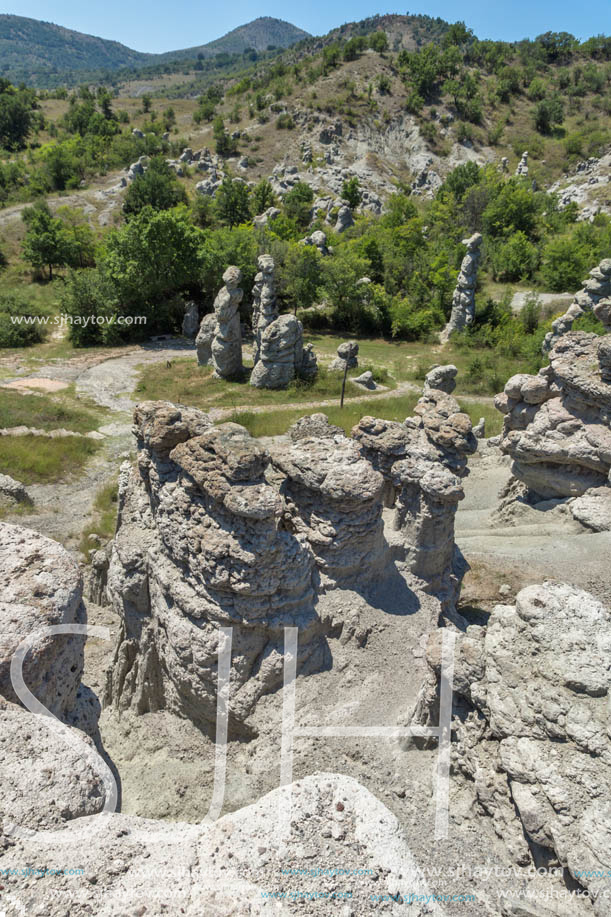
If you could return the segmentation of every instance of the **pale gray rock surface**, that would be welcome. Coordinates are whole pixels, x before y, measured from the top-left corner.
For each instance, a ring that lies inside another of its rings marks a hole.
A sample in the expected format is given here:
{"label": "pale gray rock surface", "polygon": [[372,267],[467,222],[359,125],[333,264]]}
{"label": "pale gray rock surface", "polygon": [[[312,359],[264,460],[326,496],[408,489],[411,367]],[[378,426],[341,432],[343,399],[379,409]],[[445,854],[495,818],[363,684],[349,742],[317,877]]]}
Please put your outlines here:
{"label": "pale gray rock surface", "polygon": [[342,233],[347,229],[354,225],[354,220],[350,206],[344,205],[338,210],[337,219],[335,224],[334,231],[338,233]]}
{"label": "pale gray rock surface", "polygon": [[84,637],[80,636],[57,636],[45,633],[45,629],[56,625],[85,623],[85,612],[82,600],[82,578],[77,564],[70,554],[57,543],[29,529],[0,522],[0,695],[14,703],[20,702],[13,688],[10,672],[11,658],[22,641],[31,636],[32,644],[24,660],[23,673],[25,684],[38,700],[57,717],[64,718],[74,707],[83,668]]}
{"label": "pale gray rock surface", "polygon": [[223,275],[224,285],[218,293],[214,303],[214,312],[216,320],[215,332],[212,344],[212,364],[214,368],[214,375],[219,378],[231,379],[239,377],[243,373],[241,327],[240,322],[239,307],[243,297],[243,291],[239,287],[241,276],[241,270],[234,266],[230,266]]}
{"label": "pale gray rock surface", "polygon": [[329,367],[330,371],[339,371],[343,372],[346,368],[351,369],[358,367],[358,359],[359,345],[357,341],[348,341],[339,345],[337,351],[337,356],[331,363]]}
{"label": "pale gray rock surface", "polygon": [[197,303],[191,301],[185,305],[185,312],[182,324],[182,334],[187,337],[194,338],[198,332],[199,322],[199,313]]}
{"label": "pale gray rock surface", "polygon": [[279,312],[276,298],[274,273],[275,269],[273,258],[269,255],[264,254],[259,257],[257,263],[259,271],[255,277],[255,282],[252,293],[252,329],[254,336],[253,360],[255,364],[259,361],[262,335],[267,327],[278,318]]}
{"label": "pale gray rock surface", "polygon": [[591,530],[597,532],[611,531],[611,486],[593,488],[571,502],[570,507],[571,513],[576,520]]}
{"label": "pale gray rock surface", "polygon": [[198,365],[205,366],[212,364],[212,344],[215,336],[217,320],[215,312],[203,316],[195,341],[197,352]]}
{"label": "pale gray rock surface", "polygon": [[24,484],[5,474],[0,474],[0,500],[6,498],[10,503],[27,504],[31,504],[32,500]]}
{"label": "pale gray rock surface", "polygon": [[516,170],[516,176],[527,177],[529,173],[528,158],[528,151],[524,151],[518,164]]}
{"label": "pale gray rock surface", "polygon": [[[188,917],[275,914],[281,917],[312,912],[314,907],[341,915],[370,913],[373,898],[379,895],[382,912],[397,917],[405,913],[405,902],[389,898],[406,889],[415,896],[409,908],[410,917],[441,917],[442,912],[420,874],[398,821],[389,809],[352,777],[332,773],[318,773],[267,794],[253,804],[226,815],[213,824],[171,823],[123,815],[92,815],[67,824],[59,830],[16,842],[3,859],[3,868],[20,871],[24,863],[48,865],[50,850],[61,851],[62,862],[78,864],[84,873],[76,878],[48,875],[37,881],[13,874],[3,881],[9,897],[9,917],[24,913],[61,915],[113,917],[125,914],[184,914]],[[290,792],[292,800],[292,829],[287,838],[279,830],[277,811]],[[362,868],[372,873],[351,878],[353,870]],[[312,878],[312,869],[332,871]],[[345,874],[332,875],[333,870],[346,870]],[[317,891],[318,901],[307,897]],[[360,858],[355,867],[355,850]]]}
{"label": "pale gray rock surface", "polygon": [[593,311],[607,329],[611,331],[611,308],[608,301],[611,296],[611,258],[601,260],[600,264],[592,269],[581,290],[576,293],[573,301],[566,312],[552,322],[552,330],[546,335],[543,345],[543,353],[549,353],[563,335],[571,330],[575,321],[585,313]]}
{"label": "pale gray rock surface", "polygon": [[477,272],[481,256],[482,237],[480,233],[476,233],[469,238],[462,241],[467,248],[467,252],[461,264],[461,268],[453,295],[451,316],[440,336],[441,343],[447,343],[452,333],[456,331],[460,331],[472,324],[475,314],[475,292],[477,281]]}
{"label": "pale gray rock surface", "polygon": [[[568,584],[547,583],[522,589],[513,605],[497,605],[485,627],[472,626],[457,636],[454,677],[457,745],[453,746],[454,767],[473,785],[480,805],[494,820],[496,830],[506,838],[516,863],[531,863],[529,846],[546,850],[566,868],[577,883],[588,889],[596,917],[608,915],[608,895],[611,890],[611,848],[608,840],[611,829],[611,744],[607,727],[611,662],[611,612],[589,594]],[[431,671],[439,673],[441,640],[434,634],[426,650]],[[423,722],[436,698],[434,690],[417,708],[416,721]]]}
{"label": "pale gray rock surface", "polygon": [[457,367],[451,364],[433,367],[427,374],[424,381],[424,390],[433,389],[439,390],[451,395],[456,387],[456,377],[458,372]]}
{"label": "pale gray rock surface", "polygon": [[606,486],[611,468],[611,383],[604,378],[606,344],[609,338],[583,332],[570,332],[558,339],[550,354],[550,363],[535,376],[519,374],[507,381],[504,392],[495,399],[495,405],[505,415],[501,445],[502,452],[511,457],[513,474],[541,499],[581,496],[593,487]]}

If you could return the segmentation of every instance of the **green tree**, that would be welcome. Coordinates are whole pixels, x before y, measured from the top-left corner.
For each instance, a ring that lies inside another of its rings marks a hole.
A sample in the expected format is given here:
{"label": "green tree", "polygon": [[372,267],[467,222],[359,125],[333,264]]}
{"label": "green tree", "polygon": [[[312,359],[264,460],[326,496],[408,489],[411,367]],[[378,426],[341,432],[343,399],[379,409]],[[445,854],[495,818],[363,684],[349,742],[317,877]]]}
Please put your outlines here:
{"label": "green tree", "polygon": [[151,111],[152,101],[150,94],[146,93],[142,97],[142,108],[143,112],[148,113]]}
{"label": "green tree", "polygon": [[286,194],[283,200],[284,212],[289,219],[294,220],[298,228],[305,229],[309,224],[311,218],[312,204],[314,200],[314,193],[311,187],[307,183],[300,181],[295,184],[291,191]]}
{"label": "green tree", "polygon": [[346,200],[352,209],[356,209],[362,200],[362,196],[359,185],[359,180],[357,176],[354,176],[349,179],[344,180],[342,188],[342,198]]}
{"label": "green tree", "polygon": [[250,193],[248,187],[244,181],[225,177],[220,187],[216,192],[215,201],[216,213],[221,223],[230,227],[236,226],[249,221],[251,217],[250,200]]}
{"label": "green tree", "polygon": [[279,273],[279,294],[293,310],[297,314],[297,309],[308,309],[315,303],[321,279],[321,258],[315,247],[296,244],[292,244],[287,251],[283,264]]}
{"label": "green tree", "polygon": [[6,80],[0,78],[0,147],[10,151],[15,151],[23,148],[32,129],[34,120],[35,97],[31,90],[22,89],[18,90]]}
{"label": "green tree", "polygon": [[388,39],[384,31],[377,31],[369,36],[369,47],[373,50],[379,53],[385,52],[388,48]]}
{"label": "green tree", "polygon": [[69,263],[71,256],[70,243],[61,219],[54,218],[46,202],[40,202],[33,206],[25,209],[22,214],[22,218],[27,228],[22,250],[22,258],[36,269],[48,268],[49,280],[53,280],[53,269],[63,267]]}
{"label": "green tree", "polygon": [[213,133],[215,144],[215,148],[218,155],[226,158],[235,154],[237,150],[237,140],[231,137],[224,127],[223,119],[219,116],[214,119]]}
{"label": "green tree", "polygon": [[522,231],[518,231],[510,236],[507,241],[500,245],[493,254],[492,261],[495,279],[502,281],[519,281],[532,279],[539,263],[539,252],[537,246],[530,241]]}
{"label": "green tree", "polygon": [[259,215],[265,212],[270,207],[275,206],[277,200],[271,184],[268,180],[262,179],[254,188],[252,192],[252,210],[255,215]]}
{"label": "green tree", "polygon": [[95,263],[95,254],[96,242],[94,233],[83,211],[78,209],[62,205],[57,212],[57,217],[61,220],[68,250],[67,264],[71,267],[76,268],[92,267]]}
{"label": "green tree", "polygon": [[535,126],[538,132],[546,135],[551,133],[554,125],[562,124],[564,117],[564,108],[561,100],[556,97],[551,99],[544,99],[538,103],[535,112]]}
{"label": "green tree", "polygon": [[145,172],[137,176],[130,185],[125,196],[123,207],[123,212],[128,219],[141,211],[144,207],[150,207],[157,211],[170,209],[181,203],[187,203],[187,196],[185,190],[180,184],[175,174],[162,156],[155,156],[150,159],[149,164]]}

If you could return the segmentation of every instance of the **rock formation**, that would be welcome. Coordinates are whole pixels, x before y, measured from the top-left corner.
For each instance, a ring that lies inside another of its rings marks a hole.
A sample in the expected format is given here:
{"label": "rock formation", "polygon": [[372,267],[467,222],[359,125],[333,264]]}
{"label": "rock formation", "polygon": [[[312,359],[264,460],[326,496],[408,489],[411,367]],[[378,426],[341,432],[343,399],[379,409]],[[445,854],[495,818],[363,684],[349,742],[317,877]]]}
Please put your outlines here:
{"label": "rock formation", "polygon": [[[608,347],[611,336],[600,337],[586,332],[569,332],[558,340],[550,354],[550,363],[535,376],[519,374],[507,382],[504,393],[495,398],[496,407],[506,415],[500,445],[503,452],[511,457],[513,475],[527,487],[529,502],[548,499],[580,497],[592,488],[604,488],[604,492],[611,497],[611,490],[608,486],[611,461],[611,383],[608,379]],[[606,306],[604,301],[597,310],[602,316]]]}
{"label": "rock formation", "polygon": [[[611,851],[608,840],[611,827],[611,743],[608,726],[611,612],[589,594],[567,584],[549,583],[523,588],[512,605],[497,605],[485,628],[471,625],[464,634],[458,634],[454,657],[454,725],[457,741],[453,746],[453,766],[465,776],[484,812],[493,817],[497,833],[505,838],[516,864],[532,864],[531,853],[538,853],[538,863],[557,860],[590,895],[596,917],[607,915],[611,884]],[[434,676],[416,706],[415,722],[427,722],[437,702]],[[431,636],[426,654],[432,672],[438,675],[440,666],[440,632]]]}
{"label": "rock formation", "polygon": [[199,313],[197,303],[191,301],[185,305],[185,312],[182,324],[182,333],[185,337],[194,338],[198,332],[199,322]]}
{"label": "rock formation", "polygon": [[0,505],[6,505],[10,508],[16,504],[22,504],[31,505],[33,501],[24,484],[14,479],[8,475],[0,474]]}
{"label": "rock formation", "polygon": [[239,287],[241,276],[241,270],[234,266],[229,266],[223,275],[224,285],[218,293],[214,303],[214,310],[216,322],[214,338],[212,342],[212,364],[214,368],[214,376],[218,378],[232,379],[240,376],[243,371],[239,307],[243,297],[243,292]]}
{"label": "rock formation", "polygon": [[326,256],[330,254],[330,251],[327,245],[327,236],[322,230],[317,230],[309,236],[306,236],[304,239],[300,240],[302,244],[315,246],[321,256]]}
{"label": "rock formation", "polygon": [[358,367],[358,360],[359,344],[355,341],[351,341],[340,344],[337,350],[337,357],[331,363],[329,367],[330,371],[339,371],[343,372],[346,368],[351,369]]}
{"label": "rock formation", "polygon": [[352,432],[363,453],[385,479],[385,505],[395,508],[394,529],[402,535],[394,549],[411,572],[426,583],[426,588],[443,597],[447,608],[455,601],[465,565],[454,543],[454,521],[458,503],[465,496],[459,479],[467,474],[467,456],[477,451],[477,443],[472,433],[470,418],[461,412],[458,404],[452,396],[440,390],[428,389],[415,407],[415,415],[402,423],[363,417]]}
{"label": "rock formation", "polygon": [[354,225],[354,220],[350,206],[344,205],[338,210],[337,219],[335,224],[334,231],[338,233],[342,233],[347,229]]}
{"label": "rock formation", "polygon": [[[584,283],[584,287],[575,295],[574,299],[566,313],[554,320],[552,324],[552,331],[546,335],[543,346],[544,353],[548,353],[562,336],[572,329],[574,321],[586,312],[596,311],[596,307],[601,301],[611,297],[611,259],[604,259],[599,265],[591,270],[588,278]],[[607,322],[607,327],[611,329],[611,322]],[[609,306],[605,312],[609,316]],[[605,324],[604,320],[601,316],[601,321]]]}
{"label": "rock formation", "polygon": [[217,322],[216,315],[214,312],[204,316],[201,322],[197,336],[195,341],[197,352],[198,365],[205,366],[212,364],[212,345],[215,335]]}
{"label": "rock formation", "polygon": [[252,328],[254,336],[253,359],[255,365],[260,360],[261,339],[264,331],[280,315],[276,299],[274,278],[275,266],[272,256],[266,254],[259,256],[257,263],[260,270],[255,277],[255,282],[252,293],[253,304],[252,309]]}
{"label": "rock formation", "polygon": [[447,343],[452,332],[462,330],[473,322],[475,311],[475,292],[477,280],[477,271],[481,256],[481,250],[482,237],[480,233],[476,233],[468,239],[463,240],[463,244],[467,246],[467,252],[462,262],[453,296],[451,317],[440,336],[441,343]]}
{"label": "rock formation", "polygon": [[524,151],[518,164],[516,170],[516,176],[527,177],[529,173],[528,158],[528,151]]}
{"label": "rock formation", "polygon": [[[326,666],[328,625],[316,615],[317,595],[343,585],[370,585],[394,559],[423,582],[423,587],[451,602],[456,590],[452,517],[463,492],[457,475],[466,473],[466,454],[475,450],[469,421],[451,396],[433,390],[418,404],[417,416],[400,425],[365,417],[349,439],[320,415],[301,419],[286,439],[265,450],[240,426],[230,423],[214,427],[204,413],[163,402],[143,402],[135,410],[138,463],[120,483],[118,524],[108,573],[107,594],[122,623],[106,700],[119,709],[131,708],[138,713],[166,709],[189,718],[206,732],[216,721],[216,661],[220,626],[233,626],[233,660],[231,676],[232,731],[248,735],[248,717],[261,695],[277,690],[282,681],[283,627],[300,624],[300,670],[306,674]],[[382,518],[384,492],[391,488],[396,496],[397,518],[391,546],[385,540]]]}
{"label": "rock formation", "polygon": [[427,374],[425,378],[424,387],[425,392],[432,389],[441,391],[447,394],[452,394],[456,387],[457,367],[451,364],[440,366],[434,366]]}
{"label": "rock formation", "polygon": [[254,346],[253,350],[254,368],[249,382],[255,387],[276,389],[284,388],[294,379],[298,377],[310,380],[317,375],[317,361],[311,345],[303,345],[303,325],[292,315],[279,315],[274,286],[274,262],[270,255],[261,255],[258,260],[259,272],[256,276],[253,291],[253,313],[252,324],[254,336]]}
{"label": "rock formation", "polygon": [[[248,914],[255,917],[272,913],[281,917],[318,910],[344,915],[369,913],[373,902],[380,898],[380,910],[392,917],[399,917],[407,910],[402,900],[397,904],[397,891],[406,888],[411,894],[409,917],[441,917],[441,912],[419,870],[395,815],[355,779],[341,774],[319,773],[267,794],[255,803],[223,816],[212,825],[159,821],[120,814],[82,818],[59,831],[20,840],[8,849],[2,863],[7,872],[2,902],[11,917],[26,913],[118,915],[181,914],[192,917]],[[49,851],[61,848],[61,864],[77,864],[84,872],[76,877],[35,871],[41,863],[58,867]],[[277,812],[290,791],[294,826],[288,839],[279,831]],[[353,874],[355,849],[366,867],[355,883],[340,881]],[[23,876],[24,864],[33,864],[33,873]],[[311,880],[314,867],[321,873]]]}

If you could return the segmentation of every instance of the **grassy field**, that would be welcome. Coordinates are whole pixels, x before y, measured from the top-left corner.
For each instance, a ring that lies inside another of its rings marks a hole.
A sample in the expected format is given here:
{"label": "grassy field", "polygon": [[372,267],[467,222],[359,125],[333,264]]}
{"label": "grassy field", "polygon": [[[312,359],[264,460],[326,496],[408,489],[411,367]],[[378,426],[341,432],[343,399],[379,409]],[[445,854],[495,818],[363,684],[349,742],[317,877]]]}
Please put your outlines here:
{"label": "grassy field", "polygon": [[[229,381],[212,378],[212,367],[198,367],[192,357],[172,361],[171,367],[161,363],[151,364],[142,368],[142,374],[133,396],[136,400],[168,400],[204,409],[215,407],[232,407],[237,410],[242,405],[268,405],[276,407],[293,403],[316,401],[341,397],[342,373],[329,371],[322,366],[314,383],[295,381],[285,390],[258,389],[249,385],[247,372],[242,381]],[[380,381],[389,388],[394,388],[395,384],[379,366],[374,373]],[[364,395],[354,385],[348,385],[346,391],[346,400]],[[374,366],[360,367],[350,372],[349,376],[357,376],[367,368],[374,370]]]}
{"label": "grassy field", "polygon": [[99,450],[100,443],[86,438],[68,437],[53,439],[28,435],[26,436],[8,436],[0,437],[0,466],[3,472],[26,484],[57,483],[80,471],[87,460]]}
{"label": "grassy field", "polygon": [[[401,421],[412,414],[419,395],[415,392],[392,398],[379,397],[355,404],[346,403],[343,409],[338,407],[316,409],[327,416],[330,422],[339,426],[348,434],[361,418],[368,415],[388,420]],[[314,411],[294,408],[261,412],[237,411],[230,417],[231,421],[242,425],[255,437],[280,435],[286,433],[290,426],[303,416]],[[495,435],[500,432],[502,424],[502,416],[491,406],[465,401],[460,401],[461,409],[468,413],[474,425],[482,417],[486,418],[487,436]]]}
{"label": "grassy field", "polygon": [[72,393],[68,390],[55,395],[22,394],[16,390],[0,389],[0,428],[5,428],[23,425],[46,430],[65,428],[75,432],[84,433],[97,429],[110,412],[100,407],[85,407],[74,403]]}

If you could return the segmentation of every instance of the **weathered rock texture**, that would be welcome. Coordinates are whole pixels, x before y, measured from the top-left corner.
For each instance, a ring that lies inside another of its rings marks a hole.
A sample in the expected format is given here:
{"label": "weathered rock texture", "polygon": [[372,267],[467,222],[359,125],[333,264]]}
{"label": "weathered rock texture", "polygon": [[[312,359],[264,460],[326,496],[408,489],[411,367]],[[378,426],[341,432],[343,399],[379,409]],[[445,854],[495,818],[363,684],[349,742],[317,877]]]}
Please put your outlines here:
{"label": "weathered rock texture", "polygon": [[456,378],[458,371],[456,366],[449,364],[442,366],[434,366],[428,373],[425,378],[424,391],[434,389],[445,392],[447,394],[452,394],[456,387]]}
{"label": "weathered rock texture", "polygon": [[[486,628],[472,626],[457,636],[454,670],[455,730],[458,742],[453,746],[454,766],[472,785],[482,810],[494,818],[496,831],[506,839],[515,861],[526,866],[534,853],[542,862],[541,848],[567,868],[577,882],[588,889],[597,915],[608,915],[609,903],[601,895],[611,890],[611,742],[608,729],[609,675],[611,668],[611,612],[587,593],[567,584],[547,583],[522,589],[513,606],[499,604],[492,613]],[[439,674],[441,645],[438,633],[429,642],[427,657],[431,670]],[[436,700],[434,691],[418,706],[417,721],[424,722]]]}
{"label": "weathered rock texture", "polygon": [[230,379],[238,377],[243,373],[241,332],[239,308],[244,293],[239,287],[241,276],[240,269],[231,265],[222,276],[225,284],[218,293],[214,303],[214,310],[216,321],[214,337],[212,343],[212,363],[215,377]]}
{"label": "weathered rock texture", "polygon": [[215,313],[210,313],[202,319],[196,339],[198,365],[206,366],[212,364],[212,344],[215,336],[217,320]]}
{"label": "weathered rock texture", "polygon": [[[82,583],[78,566],[63,547],[37,533],[18,526],[0,523],[0,730],[0,853],[7,845],[3,835],[60,825],[69,820],[102,811],[106,798],[106,788],[96,766],[92,742],[84,733],[66,724],[75,722],[95,725],[83,707],[89,700],[81,697],[81,679],[84,663],[84,635],[54,635],[47,630],[58,625],[84,624],[86,619],[82,596]],[[28,636],[32,640],[21,670],[25,687],[54,717],[39,716],[23,708],[18,692],[24,687],[11,678],[11,662],[18,647]]]}
{"label": "weathered rock texture", "polygon": [[122,707],[132,706],[140,713],[164,708],[188,717],[204,729],[216,721],[218,627],[233,626],[233,652],[231,706],[237,729],[262,693],[276,689],[282,682],[283,627],[291,624],[301,626],[300,665],[320,670],[326,663],[324,628],[314,609],[314,557],[305,537],[287,523],[285,503],[278,488],[265,480],[271,456],[239,425],[227,424],[212,428],[205,414],[163,403],[143,403],[135,412],[139,459],[120,498],[119,523],[109,570],[107,591],[123,622],[107,698]]}
{"label": "weathered rock texture", "polygon": [[451,316],[440,336],[441,343],[446,343],[453,332],[462,330],[473,322],[475,311],[475,292],[477,280],[477,271],[481,257],[481,249],[482,237],[480,233],[476,233],[468,239],[463,240],[463,244],[467,246],[467,252],[461,264],[461,269],[457,279],[457,284],[453,295]]}
{"label": "weathered rock texture", "polygon": [[331,371],[339,371],[343,372],[346,368],[351,369],[358,367],[358,360],[359,344],[355,340],[341,343],[337,350],[337,357],[331,363],[329,367]]}
{"label": "weathered rock texture", "polygon": [[570,332],[559,339],[550,354],[550,363],[535,376],[521,374],[513,377],[506,384],[504,393],[496,397],[495,405],[506,416],[500,445],[503,452],[511,457],[513,474],[529,488],[533,499],[561,498],[581,496],[591,488],[607,487],[611,465],[611,383],[604,378],[608,338],[582,332]]}
{"label": "weathered rock texture", "polygon": [[572,329],[574,321],[585,313],[594,311],[598,316],[597,307],[602,300],[607,300],[606,306],[602,305],[600,320],[605,324],[604,315],[608,316],[606,325],[611,331],[611,311],[608,299],[611,295],[611,259],[604,259],[599,265],[592,269],[582,289],[576,293],[574,299],[566,313],[553,321],[552,326],[552,331],[546,335],[543,345],[543,352],[549,353],[561,337]]}
{"label": "weathered rock texture", "polygon": [[454,525],[457,506],[464,494],[460,480],[467,472],[467,455],[475,453],[477,446],[469,417],[461,412],[458,404],[452,396],[440,390],[427,389],[416,406],[415,415],[402,423],[363,417],[352,432],[363,453],[383,476],[385,483],[385,504],[395,509],[394,528],[402,535],[395,547],[396,556],[407,564],[408,570],[426,583],[426,588],[445,598],[448,606],[456,599],[464,567],[454,543]]}
{"label": "weathered rock texture", "polygon": [[[23,914],[120,915],[183,914],[187,917],[274,914],[283,917],[297,913],[338,913],[369,914],[374,897],[386,898],[380,909],[391,917],[403,916],[407,907],[399,895],[406,888],[414,897],[409,908],[410,917],[441,917],[442,912],[419,873],[396,816],[354,778],[333,773],[319,773],[269,793],[253,804],[224,816],[212,825],[159,821],[118,814],[82,818],[56,832],[18,841],[1,861],[9,875],[4,880],[3,904],[11,917]],[[59,866],[48,852],[59,847],[62,865],[74,864],[83,869],[83,875],[66,877],[62,875],[23,876],[24,864]],[[287,838],[279,831],[278,810],[290,791],[292,799],[293,828]],[[355,849],[365,868],[357,881],[341,881],[353,874]],[[322,874],[312,879],[312,871],[317,868]]]}
{"label": "weathered rock texture", "polygon": [[253,353],[255,365],[249,382],[255,387],[276,389],[284,388],[295,378],[313,379],[317,372],[317,361],[311,345],[303,345],[303,324],[292,315],[284,314],[279,316],[274,287],[274,262],[270,255],[261,255],[258,260],[259,272],[256,276],[253,291],[253,314],[252,325],[255,339]]}
{"label": "weathered rock texture", "polygon": [[10,675],[11,660],[19,644],[32,634],[33,644],[25,658],[23,672],[25,684],[38,700],[56,716],[63,719],[74,708],[83,668],[84,636],[55,636],[42,632],[48,627],[63,624],[81,624],[85,622],[85,612],[82,600],[82,580],[78,566],[71,556],[58,544],[33,531],[0,522],[0,695],[13,703],[20,703],[13,687]]}
{"label": "weathered rock texture", "polygon": [[[319,414],[301,420],[267,452],[238,424],[211,425],[205,413],[161,402],[144,402],[134,412],[139,461],[120,483],[118,530],[113,544],[106,591],[122,622],[106,702],[141,713],[165,709],[186,717],[208,732],[216,721],[218,628],[233,627],[231,703],[233,733],[249,734],[247,719],[261,696],[281,687],[284,626],[299,626],[300,673],[321,671],[329,662],[326,637],[336,625],[316,614],[318,597],[336,588],[364,589],[383,576],[388,565],[400,561],[408,575],[417,575],[425,588],[448,599],[455,586],[454,569],[453,514],[462,493],[459,479],[449,468],[465,473],[465,456],[475,443],[454,399],[441,392],[431,392],[420,403],[421,415],[402,425],[364,419],[351,440]],[[383,492],[392,486],[397,492],[397,527],[389,541],[383,527]]]}
{"label": "weathered rock texture", "polygon": [[276,299],[274,278],[275,266],[271,255],[260,255],[257,262],[259,270],[255,278],[255,282],[252,293],[253,302],[252,309],[252,328],[254,336],[253,360],[255,364],[260,360],[261,340],[263,333],[268,326],[278,318],[279,312]]}

